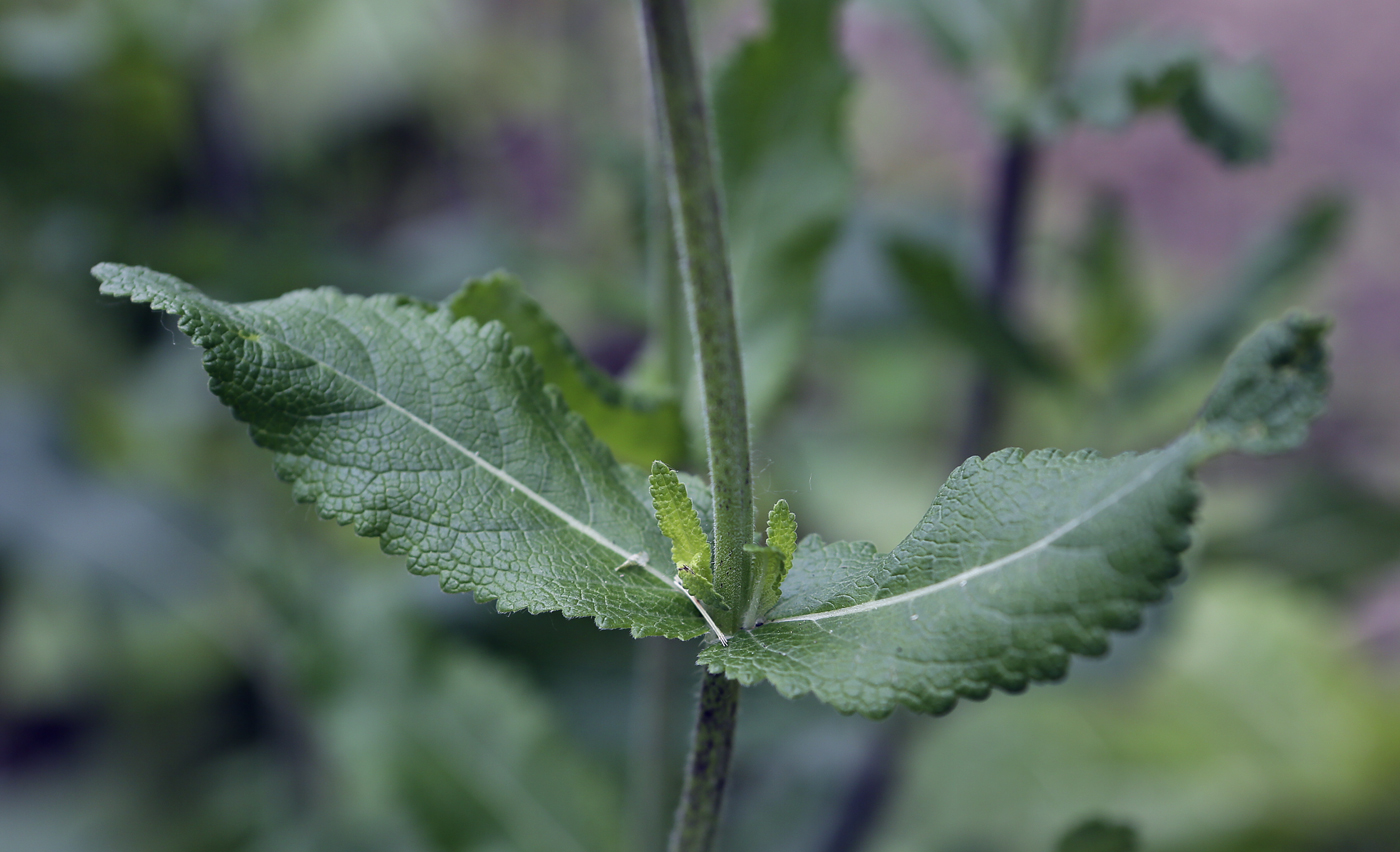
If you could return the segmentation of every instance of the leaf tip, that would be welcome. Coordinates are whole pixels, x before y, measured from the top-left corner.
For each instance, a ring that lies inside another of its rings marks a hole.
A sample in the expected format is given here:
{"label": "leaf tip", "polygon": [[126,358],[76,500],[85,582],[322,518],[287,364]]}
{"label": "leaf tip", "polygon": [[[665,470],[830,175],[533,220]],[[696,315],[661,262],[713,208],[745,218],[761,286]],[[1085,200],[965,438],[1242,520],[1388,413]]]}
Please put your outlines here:
{"label": "leaf tip", "polygon": [[1330,379],[1324,340],[1332,325],[1331,319],[1294,311],[1278,320],[1264,324],[1244,341],[1229,358],[1216,385],[1201,410],[1198,427],[1209,439],[1210,453],[1237,450],[1253,454],[1263,454],[1288,450],[1302,443],[1313,420],[1322,412]]}

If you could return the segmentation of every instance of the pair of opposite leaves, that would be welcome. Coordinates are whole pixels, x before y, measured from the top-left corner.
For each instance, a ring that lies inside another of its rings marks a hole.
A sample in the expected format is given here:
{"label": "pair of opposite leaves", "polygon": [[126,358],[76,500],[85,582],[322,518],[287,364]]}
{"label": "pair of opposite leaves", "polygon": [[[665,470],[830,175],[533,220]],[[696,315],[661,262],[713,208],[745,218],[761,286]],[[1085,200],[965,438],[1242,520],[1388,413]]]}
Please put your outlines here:
{"label": "pair of opposite leaves", "polygon": [[[179,316],[180,327],[203,349],[211,390],[249,426],[253,441],[275,452],[276,474],[292,484],[294,497],[408,560],[410,571],[438,574],[443,588],[496,600],[501,610],[557,611],[641,636],[696,637],[710,629],[691,598],[705,587],[677,585],[669,568],[674,550],[702,580],[698,539],[678,547],[658,526],[648,474],[618,462],[543,375],[529,348],[517,347],[499,322],[478,323],[452,298],[439,305],[400,296],[350,297],[332,289],[297,291],[267,302],[231,304],[213,300],[176,278],[140,268],[103,264],[94,269],[103,291]],[[953,473],[916,529],[889,554],[861,542],[826,543],[810,535],[790,549],[771,538],[756,561],[783,563],[761,624],[702,650],[699,662],[748,685],[765,678],[787,696],[811,692],[843,711],[883,717],[899,703],[921,712],[946,712],[959,699],[1063,677],[1071,654],[1105,653],[1108,631],[1136,627],[1144,604],[1160,599],[1179,569],[1197,499],[1194,470],[1202,461],[1229,450],[1266,454],[1298,445],[1324,404],[1326,322],[1295,314],[1262,326],[1235,351],[1193,425],[1162,450],[1106,458],[1092,451],[1006,450],[967,461]],[[700,519],[711,517],[710,494],[697,479],[670,474]]]}

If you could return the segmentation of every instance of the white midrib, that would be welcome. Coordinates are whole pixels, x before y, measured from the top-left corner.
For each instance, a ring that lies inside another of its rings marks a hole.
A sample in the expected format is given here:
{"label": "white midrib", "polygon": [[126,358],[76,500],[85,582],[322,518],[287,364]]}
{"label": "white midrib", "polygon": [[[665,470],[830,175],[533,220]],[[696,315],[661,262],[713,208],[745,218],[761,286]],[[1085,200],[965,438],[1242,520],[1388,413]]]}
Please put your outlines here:
{"label": "white midrib", "polygon": [[278,342],[310,361],[369,393],[390,409],[399,413],[487,472],[565,522],[569,527],[615,553],[625,560],[619,568],[637,564],[670,586],[675,586],[673,580],[649,564],[647,553],[631,552],[612,541],[596,529],[580,520],[502,469],[494,465],[455,439],[376,389],[283,339]]}
{"label": "white midrib", "polygon": [[965,584],[968,580],[993,572],[1009,564],[1052,546],[1055,542],[1115,504],[1153,478],[1183,451],[1177,448],[1186,446],[1183,441],[1163,449],[1160,460],[1146,468],[1137,475],[1101,500],[1035,542],[993,561],[967,570],[943,581],[895,595],[850,606],[806,615],[791,616],[767,620],[766,624],[807,621],[817,621],[871,611],[903,603],[937,593],[948,588]]}

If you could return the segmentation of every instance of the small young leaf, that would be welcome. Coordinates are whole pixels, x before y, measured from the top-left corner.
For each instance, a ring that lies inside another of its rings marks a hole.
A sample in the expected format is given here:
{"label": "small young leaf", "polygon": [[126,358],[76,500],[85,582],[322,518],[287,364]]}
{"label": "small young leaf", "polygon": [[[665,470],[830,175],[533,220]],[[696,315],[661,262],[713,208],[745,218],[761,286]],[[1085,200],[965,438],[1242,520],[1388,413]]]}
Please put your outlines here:
{"label": "small young leaf", "polygon": [[516,277],[500,272],[467,282],[459,292],[445,302],[455,318],[470,316],[482,325],[493,320],[501,322],[516,344],[528,347],[542,368],[545,381],[559,388],[570,409],[582,416],[596,436],[610,447],[620,461],[643,466],[655,459],[677,461],[685,456],[686,438],[680,407],[676,400],[648,398],[627,390],[581,355],[562,330],[525,291]]}
{"label": "small young leaf", "polygon": [[786,572],[784,555],[772,547],[752,544],[744,547],[750,555],[753,573],[759,578],[760,590],[752,604],[751,621],[756,623],[759,616],[776,604],[780,596],[782,577]]}
{"label": "small young leaf", "polygon": [[866,543],[825,544],[813,535],[799,543],[784,596],[763,624],[701,654],[699,661],[746,684],[766,678],[788,697],[811,691],[840,710],[884,717],[899,703],[923,712],[947,713],[960,697],[982,699],[995,687],[1017,692],[1033,681],[1057,680],[1067,672],[1070,655],[1106,653],[1108,631],[1134,628],[1146,603],[1160,600],[1180,568],[1178,555],[1187,547],[1197,495],[1193,469],[1212,455],[1231,450],[1274,451],[1296,444],[1320,409],[1326,382],[1322,321],[1294,316],[1262,327],[1234,353],[1193,429],[1163,450],[1105,458],[1092,451],[1007,450],[966,461],[951,477],[918,527],[888,555]]}
{"label": "small young leaf", "polygon": [[782,586],[788,572],[791,568],[797,544],[796,531],[796,519],[785,500],[779,500],[769,512],[766,536],[766,547],[753,549],[755,553],[764,551],[755,561],[755,570],[759,571],[762,583],[756,614],[760,616],[768,612],[781,598]]}
{"label": "small young leaf", "polygon": [[[791,511],[786,500],[779,500],[770,511],[767,524],[766,544],[780,553],[783,557],[784,571],[790,569],[797,542],[796,535],[797,526],[795,516]],[[781,575],[778,580],[779,585],[782,580]]]}
{"label": "small young leaf", "polygon": [[411,572],[437,575],[446,591],[471,591],[481,600],[495,599],[502,610],[559,611],[570,617],[590,616],[604,627],[629,627],[635,635],[693,637],[706,631],[705,622],[665,569],[670,548],[651,516],[646,478],[640,471],[621,466],[544,380],[528,349],[515,346],[500,324],[453,318],[452,311],[401,296],[355,297],[330,289],[294,292],[275,300],[235,305],[212,300],[173,276],[105,263],[94,270],[106,295],[126,297],[179,316],[181,328],[203,349],[211,389],[250,429],[254,442],[274,451],[277,475],[292,483],[295,500],[315,503],[319,515],[378,538],[386,553],[406,556]]}
{"label": "small young leaf", "polygon": [[672,557],[677,569],[676,579],[685,590],[708,608],[723,610],[728,608],[714,591],[711,558],[711,545],[685,486],[674,472],[661,461],[654,461],[649,479],[650,491],[656,518],[662,533],[672,540]]}
{"label": "small young leaf", "polygon": [[673,471],[661,461],[654,461],[649,479],[649,484],[655,516],[662,533],[672,540],[672,559],[678,568],[686,568],[708,579],[712,579],[711,558],[711,546],[685,486]]}

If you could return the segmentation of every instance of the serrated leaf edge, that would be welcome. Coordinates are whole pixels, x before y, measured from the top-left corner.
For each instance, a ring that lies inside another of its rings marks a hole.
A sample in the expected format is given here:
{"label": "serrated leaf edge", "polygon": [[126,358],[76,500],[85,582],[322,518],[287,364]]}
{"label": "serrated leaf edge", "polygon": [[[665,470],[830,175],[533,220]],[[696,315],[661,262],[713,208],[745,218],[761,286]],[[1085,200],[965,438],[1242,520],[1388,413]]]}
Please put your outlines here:
{"label": "serrated leaf edge", "polygon": [[[442,431],[357,379],[279,337],[277,344],[371,394],[382,403],[433,435],[483,469],[563,521],[571,528],[623,558],[615,571],[634,566],[641,567],[669,587],[685,595],[723,644],[728,645],[727,639],[698,600],[675,581],[652,565],[646,553],[631,553],[530,488],[507,472],[493,465]],[[208,296],[197,288],[174,276],[144,267],[102,262],[91,270],[101,283],[100,293],[127,298],[135,304],[145,304],[176,317],[181,331],[187,331],[188,309],[182,307],[176,297],[151,285],[140,287],[130,279],[148,275],[173,286],[185,297],[226,315],[224,320],[234,325],[241,325],[236,318],[238,304],[221,302]],[[528,348],[510,345],[508,333],[500,322],[481,324],[469,316],[452,320],[471,323],[482,337],[500,335],[502,345],[511,358],[524,356],[534,362]],[[329,287],[321,288],[349,302],[361,298]],[[562,396],[553,386],[541,385],[543,391],[552,391],[557,405],[564,407]],[[412,303],[430,311],[438,310],[440,306],[412,299]],[[525,606],[532,613],[544,611]],[[569,416],[578,416],[565,408]]]}
{"label": "serrated leaf edge", "polygon": [[940,582],[898,594],[845,607],[813,613],[769,619],[765,624],[805,621],[819,621],[883,608],[923,597],[962,584],[975,577],[990,573],[1050,546],[1063,537],[1114,505],[1138,488],[1151,481],[1171,464],[1190,457],[1196,449],[1197,442],[1191,439],[1199,433],[1192,431],[1162,451],[1160,459],[1098,502],[1036,541],[1011,553],[985,564],[971,568]]}

